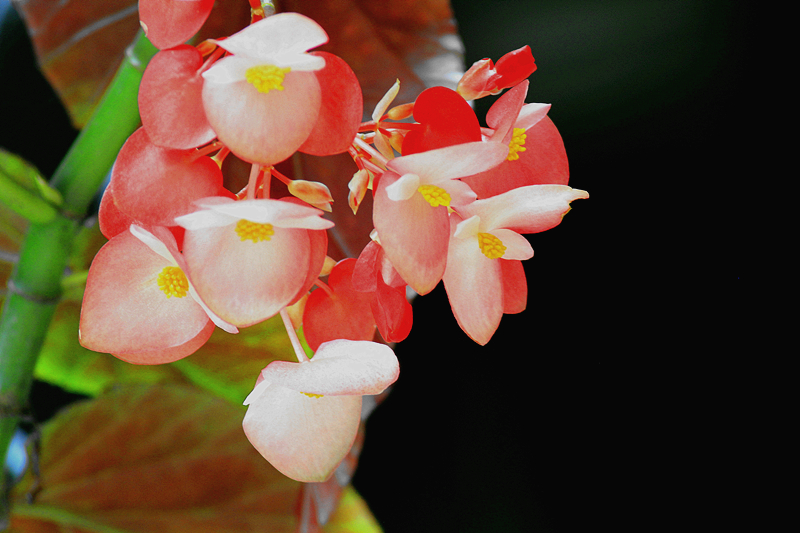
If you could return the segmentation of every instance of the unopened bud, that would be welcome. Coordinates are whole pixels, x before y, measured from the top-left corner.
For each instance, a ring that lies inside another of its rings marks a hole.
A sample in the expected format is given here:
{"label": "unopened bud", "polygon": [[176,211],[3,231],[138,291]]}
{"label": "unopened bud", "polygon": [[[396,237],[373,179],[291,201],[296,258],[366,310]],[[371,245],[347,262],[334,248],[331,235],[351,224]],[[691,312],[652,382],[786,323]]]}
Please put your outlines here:
{"label": "unopened bud", "polygon": [[332,270],[336,264],[336,260],[329,256],[326,256],[324,261],[323,266],[319,275],[319,277],[323,277],[329,275]]}
{"label": "unopened bud", "polygon": [[350,191],[348,197],[348,202],[350,207],[355,215],[361,203],[371,182],[371,176],[369,171],[365,169],[361,169],[355,173],[348,185]]}
{"label": "unopened bud", "polygon": [[406,104],[402,104],[394,107],[387,112],[387,118],[394,120],[401,120],[412,116],[413,113],[414,103],[408,103]]}
{"label": "unopened bud", "polygon": [[293,304],[286,308],[291,322],[295,330],[299,329],[302,325],[305,306],[309,295],[309,293],[307,293]]}
{"label": "unopened bud", "polygon": [[331,207],[329,203],[333,201],[330,191],[327,186],[321,183],[302,180],[293,180],[288,185],[289,192],[294,196],[324,211],[331,212]]}

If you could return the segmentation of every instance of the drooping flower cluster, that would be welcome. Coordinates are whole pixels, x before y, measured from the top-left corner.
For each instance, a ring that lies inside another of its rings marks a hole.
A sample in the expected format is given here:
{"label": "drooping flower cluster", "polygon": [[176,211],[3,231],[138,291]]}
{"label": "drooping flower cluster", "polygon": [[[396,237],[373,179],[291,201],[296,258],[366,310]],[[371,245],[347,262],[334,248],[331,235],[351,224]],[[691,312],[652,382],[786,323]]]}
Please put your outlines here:
{"label": "drooping flower cluster", "polygon": [[[327,41],[327,33],[313,20],[292,12],[261,18],[234,35],[193,45],[183,44],[203,23],[214,3],[203,0],[140,0],[142,24],[160,51],[146,68],[138,99],[143,126],[122,147],[100,206],[100,229],[109,240],[91,265],[81,315],[81,344],[136,364],[161,364],[189,356],[207,341],[216,326],[231,333],[281,314],[299,362],[273,362],[262,371],[246,404],[245,433],[259,452],[284,474],[302,481],[326,480],[351,447],[359,424],[362,395],[379,394],[398,378],[399,366],[392,350],[384,344],[404,340],[413,324],[407,289],[426,295],[442,280],[459,326],[478,343],[487,344],[505,313],[518,313],[526,307],[527,284],[521,262],[534,254],[523,234],[540,232],[559,224],[571,201],[589,196],[567,186],[568,166],[560,135],[546,116],[550,105],[525,103],[529,75],[537,68],[527,46],[493,63],[487,59],[473,65],[455,91],[441,86],[427,89],[413,103],[390,107],[400,85],[392,87],[374,110],[371,121],[362,123],[362,97],[357,77],[341,57],[311,50]],[[359,256],[336,262],[328,257],[328,231],[335,225],[323,216],[333,200],[325,183],[288,179],[273,167],[298,152],[323,156],[349,152],[358,168],[350,184],[350,208],[355,212],[370,189],[374,198],[372,239]],[[221,163],[230,153],[252,165],[248,185],[239,192],[225,188]],[[491,108],[483,129],[467,100],[508,90]],[[307,359],[288,314],[299,316],[313,359]],[[288,184],[289,197],[273,198],[270,185],[273,177]]]}

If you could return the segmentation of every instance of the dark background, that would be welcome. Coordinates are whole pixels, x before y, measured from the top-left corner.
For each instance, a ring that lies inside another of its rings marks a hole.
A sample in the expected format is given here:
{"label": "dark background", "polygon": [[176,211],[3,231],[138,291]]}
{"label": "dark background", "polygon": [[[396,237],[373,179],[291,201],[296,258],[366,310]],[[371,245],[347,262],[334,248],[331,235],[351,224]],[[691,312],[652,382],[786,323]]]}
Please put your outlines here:
{"label": "dark background", "polygon": [[[506,0],[452,2],[466,48],[466,64],[530,44],[539,69],[531,77],[528,101],[553,103],[550,115],[563,136],[570,162],[571,186],[589,191],[591,199],[576,201],[561,226],[529,238],[537,255],[525,263],[529,286],[528,311],[505,318],[487,347],[478,347],[456,326],[442,286],[416,302],[412,335],[397,348],[403,377],[368,422],[366,444],[354,482],[387,533],[567,532],[617,528],[647,530],[697,511],[730,516],[738,501],[721,495],[748,493],[736,438],[751,419],[746,406],[754,393],[739,384],[742,371],[730,348],[747,343],[744,310],[752,268],[745,248],[757,245],[744,181],[761,177],[768,139],[756,126],[761,91],[756,10],[752,3],[689,0],[543,1]],[[25,34],[4,25],[0,38],[0,145],[35,162],[45,174],[51,174],[73,135],[56,99],[32,67],[33,59],[19,45]],[[59,394],[38,383],[33,395],[43,414]],[[41,151],[42,120],[48,124],[48,150]],[[486,98],[477,109],[484,114],[492,100]]]}

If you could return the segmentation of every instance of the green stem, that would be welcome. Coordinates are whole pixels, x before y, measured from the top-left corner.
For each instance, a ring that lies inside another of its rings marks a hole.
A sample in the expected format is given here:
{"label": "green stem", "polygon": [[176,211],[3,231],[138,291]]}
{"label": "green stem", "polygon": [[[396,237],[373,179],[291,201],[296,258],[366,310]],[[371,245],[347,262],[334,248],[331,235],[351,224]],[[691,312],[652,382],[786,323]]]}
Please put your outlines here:
{"label": "green stem", "polygon": [[[62,279],[79,225],[126,139],[139,125],[137,101],[138,87],[146,64],[157,51],[140,32],[91,119],[71,148],[51,180],[51,186],[63,195],[62,212],[49,222],[31,225],[22,246],[19,260],[12,274],[0,321],[0,458],[4,459],[20,415],[26,408],[36,361],[62,290]],[[0,516],[0,529],[7,523],[7,516]],[[8,502],[0,502],[0,508],[5,508]]]}

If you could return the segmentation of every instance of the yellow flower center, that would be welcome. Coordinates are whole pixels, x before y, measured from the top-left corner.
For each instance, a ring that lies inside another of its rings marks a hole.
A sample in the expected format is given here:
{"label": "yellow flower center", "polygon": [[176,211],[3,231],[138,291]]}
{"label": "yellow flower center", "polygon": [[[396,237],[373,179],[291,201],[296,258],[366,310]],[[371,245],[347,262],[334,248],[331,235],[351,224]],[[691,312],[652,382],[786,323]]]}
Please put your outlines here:
{"label": "yellow flower center", "polygon": [[309,397],[310,398],[322,398],[323,396],[324,395],[318,394],[308,393],[300,391],[301,393]]}
{"label": "yellow flower center", "polygon": [[272,225],[268,223],[257,223],[244,219],[240,219],[237,223],[235,230],[241,241],[251,240],[255,243],[262,241],[268,241],[274,233],[274,230]]}
{"label": "yellow flower center", "polygon": [[185,297],[189,289],[189,285],[187,277],[179,267],[171,266],[167,266],[159,273],[157,281],[160,290],[165,293],[167,298],[174,296],[178,298]]}
{"label": "yellow flower center", "polygon": [[283,68],[272,65],[258,65],[247,69],[245,73],[246,80],[250,83],[261,93],[267,93],[272,89],[283,91],[285,87],[281,86],[286,74],[292,69],[288,67]]}
{"label": "yellow flower center", "polygon": [[451,198],[449,194],[443,189],[434,185],[421,185],[418,190],[426,201],[433,207],[437,207],[441,205],[449,206]]}
{"label": "yellow flower center", "polygon": [[526,130],[522,128],[514,128],[513,132],[513,136],[509,144],[509,153],[507,157],[507,160],[511,161],[519,159],[519,152],[527,150],[524,146],[526,138]]}
{"label": "yellow flower center", "polygon": [[502,257],[506,250],[506,248],[500,239],[493,235],[488,233],[479,233],[477,234],[479,246],[483,254],[490,259],[494,259]]}

